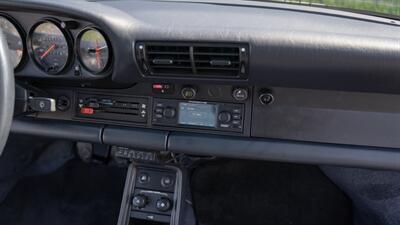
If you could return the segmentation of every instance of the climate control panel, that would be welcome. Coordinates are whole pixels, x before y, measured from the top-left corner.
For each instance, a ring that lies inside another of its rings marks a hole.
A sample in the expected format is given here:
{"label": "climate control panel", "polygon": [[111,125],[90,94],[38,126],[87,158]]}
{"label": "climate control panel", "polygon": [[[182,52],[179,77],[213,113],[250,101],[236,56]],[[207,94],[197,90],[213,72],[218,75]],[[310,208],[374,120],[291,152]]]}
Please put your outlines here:
{"label": "climate control panel", "polygon": [[135,179],[135,186],[133,191],[131,194],[131,210],[130,214],[131,218],[137,219],[154,221],[166,223],[170,222],[173,211],[176,207],[175,194],[175,189],[177,182],[176,171],[144,167],[138,167]]}
{"label": "climate control panel", "polygon": [[192,128],[217,130],[235,132],[243,132],[244,118],[244,104],[221,103],[196,101],[188,101],[165,99],[155,99],[153,105],[153,109],[152,124],[154,125],[175,127]]}

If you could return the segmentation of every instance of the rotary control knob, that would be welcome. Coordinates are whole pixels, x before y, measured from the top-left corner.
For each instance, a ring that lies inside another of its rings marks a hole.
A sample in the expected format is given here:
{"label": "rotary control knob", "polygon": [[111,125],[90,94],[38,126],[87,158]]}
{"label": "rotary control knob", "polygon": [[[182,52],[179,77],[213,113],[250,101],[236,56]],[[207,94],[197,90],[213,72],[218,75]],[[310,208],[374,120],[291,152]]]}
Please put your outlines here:
{"label": "rotary control knob", "polygon": [[235,88],[233,91],[232,95],[235,100],[240,101],[244,101],[248,99],[249,94],[247,89],[245,88]]}
{"label": "rotary control knob", "polygon": [[227,112],[220,112],[218,116],[218,118],[219,122],[223,123],[227,123],[231,121],[232,115],[231,117],[231,113]]}
{"label": "rotary control knob", "polygon": [[163,112],[164,117],[171,119],[175,117],[176,113],[176,110],[174,108],[170,107],[166,107]]}
{"label": "rotary control knob", "polygon": [[161,212],[165,212],[169,210],[170,209],[172,204],[171,205],[171,201],[167,198],[162,198],[158,200],[157,199],[156,205],[156,209]]}
{"label": "rotary control knob", "polygon": [[263,105],[269,105],[273,103],[274,101],[275,100],[273,95],[271,94],[273,93],[267,92],[262,92],[264,93],[260,93],[259,98],[260,103]]}
{"label": "rotary control knob", "polygon": [[196,97],[197,93],[197,92],[196,88],[192,87],[185,87],[181,90],[181,94],[184,99],[194,99]]}
{"label": "rotary control knob", "polygon": [[138,194],[140,195],[135,195],[132,200],[132,205],[136,208],[144,208],[147,204],[148,203],[147,198],[146,196],[142,195]]}

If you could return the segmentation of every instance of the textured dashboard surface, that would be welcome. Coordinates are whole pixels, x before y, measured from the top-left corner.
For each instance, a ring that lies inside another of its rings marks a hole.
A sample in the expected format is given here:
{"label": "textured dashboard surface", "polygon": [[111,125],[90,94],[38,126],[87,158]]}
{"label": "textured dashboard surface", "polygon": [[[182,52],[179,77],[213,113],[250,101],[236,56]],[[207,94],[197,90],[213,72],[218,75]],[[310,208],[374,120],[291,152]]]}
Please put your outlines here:
{"label": "textured dashboard surface", "polygon": [[[316,11],[313,7],[295,6],[286,6],[281,4],[235,1],[231,3],[223,2],[215,4],[209,2],[157,1],[109,1],[93,2],[66,0],[57,2],[47,1],[35,1],[34,5],[31,1],[0,2],[0,9],[16,10],[21,11],[27,9],[57,14],[88,20],[101,26],[110,37],[115,53],[114,69],[112,78],[114,82],[129,84],[144,80],[136,67],[132,46],[137,41],[146,40],[171,41],[244,42],[250,44],[251,51],[250,62],[250,73],[248,81],[230,81],[230,83],[263,84],[278,86],[356,91],[386,92],[399,93],[400,80],[397,76],[400,72],[400,27],[397,21],[326,9]],[[223,80],[213,79],[206,82],[227,83]],[[188,79],[168,79],[177,82],[184,82]]]}

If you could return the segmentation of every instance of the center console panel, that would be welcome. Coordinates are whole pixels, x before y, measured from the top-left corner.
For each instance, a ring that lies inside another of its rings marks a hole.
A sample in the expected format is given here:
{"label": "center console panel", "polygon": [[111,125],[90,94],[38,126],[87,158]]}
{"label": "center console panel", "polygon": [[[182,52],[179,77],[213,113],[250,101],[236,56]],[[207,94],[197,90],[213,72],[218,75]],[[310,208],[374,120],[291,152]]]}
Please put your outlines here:
{"label": "center console panel", "polygon": [[119,218],[118,225],[139,225],[143,224],[170,225],[179,225],[184,216],[185,206],[185,187],[184,182],[186,174],[184,170],[176,166],[163,164],[162,165],[154,164],[142,164],[134,162],[129,167],[126,180]]}
{"label": "center console panel", "polygon": [[153,105],[153,111],[152,124],[162,126],[195,128],[236,132],[243,132],[244,104],[236,104],[212,102],[192,101],[188,101],[164,99],[155,99]]}
{"label": "center console panel", "polygon": [[[100,90],[84,88],[66,89],[46,89],[48,97],[56,99],[58,107],[56,112],[48,113],[40,113],[35,116],[40,118],[64,120],[71,120],[112,125],[121,125],[131,127],[148,128],[169,131],[177,131],[232,135],[237,136],[250,136],[252,108],[252,95],[253,89],[249,87],[240,87],[228,85],[187,84],[155,83],[139,83],[132,87],[125,89]],[[70,103],[65,106],[65,102]]]}

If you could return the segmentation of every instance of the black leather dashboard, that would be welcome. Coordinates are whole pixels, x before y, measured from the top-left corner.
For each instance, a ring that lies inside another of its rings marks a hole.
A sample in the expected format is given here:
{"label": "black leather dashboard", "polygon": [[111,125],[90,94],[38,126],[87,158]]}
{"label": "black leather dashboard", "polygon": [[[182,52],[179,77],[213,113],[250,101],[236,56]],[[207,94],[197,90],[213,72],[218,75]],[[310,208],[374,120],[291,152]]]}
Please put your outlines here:
{"label": "black leather dashboard", "polygon": [[[233,1],[195,1],[73,1],[65,0],[60,1],[0,1],[0,11],[18,20],[27,33],[35,20],[45,17],[52,17],[65,21],[78,21],[81,26],[70,31],[75,37],[84,26],[93,25],[100,28],[109,38],[112,49],[113,63],[110,72],[104,76],[94,76],[90,74],[74,75],[72,69],[63,74],[55,76],[45,74],[28,61],[24,68],[15,72],[18,81],[26,81],[46,91],[50,97],[67,96],[71,101],[71,107],[67,110],[54,113],[39,113],[32,117],[54,121],[39,127],[28,123],[15,122],[14,132],[35,133],[34,129],[54,129],[60,131],[54,137],[68,136],[70,132],[81,128],[91,133],[90,137],[78,132],[70,135],[69,139],[92,141],[113,145],[126,145],[146,149],[169,150],[194,154],[212,154],[224,156],[240,157],[240,148],[251,147],[243,157],[254,158],[261,152],[264,144],[267,149],[285,147],[281,154],[271,151],[263,159],[298,162],[332,164],[350,166],[374,167],[372,158],[357,159],[358,150],[349,152],[348,162],[327,153],[330,149],[322,148],[324,152],[314,158],[302,143],[319,143],[352,146],[376,147],[375,152],[390,150],[394,155],[389,167],[382,166],[389,157],[383,156],[378,168],[394,168],[398,158],[395,149],[400,148],[400,109],[398,105],[400,89],[400,21],[328,9],[272,3]],[[153,123],[154,116],[150,109],[146,122],[140,123],[78,117],[77,112],[81,93],[142,98],[148,100],[148,105],[152,106],[160,99],[172,101],[182,101],[180,90],[188,85],[196,86],[198,93],[194,100],[202,102],[219,102],[243,107],[241,132],[162,126]],[[153,77],[144,76],[138,66],[135,51],[135,44],[142,41],[174,43],[214,43],[245,44],[249,46],[248,71],[247,79],[202,78],[157,76]],[[169,95],[154,94],[151,87],[155,84],[172,84],[177,91]],[[249,97],[243,102],[233,99],[231,91],[238,87],[248,89]],[[272,105],[262,105],[259,100],[260,94],[266,91],[275,97]],[[230,153],[217,151],[216,147],[222,147],[224,140],[235,146]],[[207,140],[216,144],[205,149],[194,148],[184,150]],[[66,123],[69,131],[64,132],[54,123]],[[331,148],[334,153],[346,154],[344,149]],[[236,138],[228,136],[241,136],[244,142],[236,145]],[[272,140],[288,140],[290,144],[277,144]],[[297,145],[304,155],[293,154]],[[46,136],[53,135],[50,131],[38,132]],[[128,136],[142,137],[134,140]]]}

